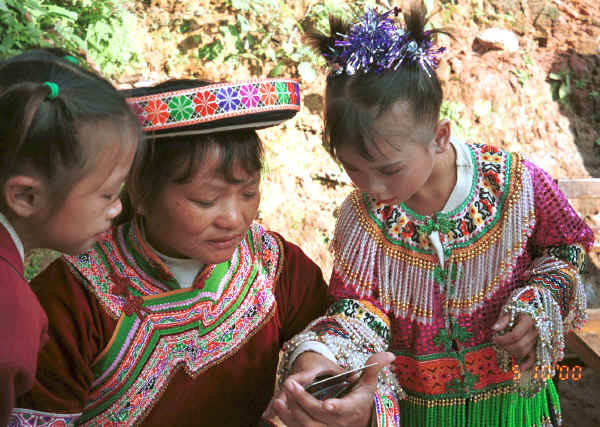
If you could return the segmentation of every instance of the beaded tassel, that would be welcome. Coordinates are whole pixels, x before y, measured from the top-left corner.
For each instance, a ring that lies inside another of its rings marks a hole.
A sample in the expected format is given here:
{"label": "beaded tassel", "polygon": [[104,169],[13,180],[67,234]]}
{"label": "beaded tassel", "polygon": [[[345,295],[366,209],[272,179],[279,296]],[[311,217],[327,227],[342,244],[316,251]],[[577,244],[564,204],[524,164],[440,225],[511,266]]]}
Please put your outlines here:
{"label": "beaded tassel", "polygon": [[[527,397],[537,393],[545,386],[547,379],[555,375],[555,364],[561,360],[564,354],[564,333],[562,317],[560,311],[560,307],[550,292],[546,289],[533,286],[527,286],[515,290],[504,307],[502,312],[510,314],[510,320],[507,330],[511,329],[515,324],[518,314],[528,314],[533,318],[538,334],[536,349],[536,363],[534,368],[522,373],[519,380],[515,382],[521,395]],[[506,350],[497,348],[498,359],[503,365],[512,358]]]}
{"label": "beaded tassel", "polygon": [[[494,390],[486,393],[476,394],[467,399],[449,399],[441,401],[430,401],[419,398],[410,397],[400,402],[402,425],[406,427],[469,427],[492,426],[517,427],[546,425],[549,418],[548,403],[546,397],[546,388],[530,398],[522,398],[508,386],[502,389]],[[548,391],[553,389],[552,383],[548,380]]]}
{"label": "beaded tassel", "polygon": [[[385,240],[365,209],[361,194],[357,190],[342,205],[332,247],[335,255],[335,271],[347,286],[356,290],[361,297],[372,296],[375,285],[385,311],[392,311],[397,317],[405,317],[425,323],[431,323],[436,282],[433,272],[437,265],[435,256],[427,255],[417,258],[412,255],[413,251],[391,243]],[[511,204],[504,215],[497,220],[507,222],[494,232],[489,232],[485,242],[477,242],[474,251],[455,256],[450,254],[449,263],[456,264],[455,294],[452,299],[459,303],[450,307],[452,316],[471,313],[482,305],[501,283],[511,277],[513,266],[522,253],[535,225],[533,184],[528,171],[524,169],[522,173],[522,190],[520,196],[510,200]],[[452,248],[452,236],[448,233],[446,246]]]}

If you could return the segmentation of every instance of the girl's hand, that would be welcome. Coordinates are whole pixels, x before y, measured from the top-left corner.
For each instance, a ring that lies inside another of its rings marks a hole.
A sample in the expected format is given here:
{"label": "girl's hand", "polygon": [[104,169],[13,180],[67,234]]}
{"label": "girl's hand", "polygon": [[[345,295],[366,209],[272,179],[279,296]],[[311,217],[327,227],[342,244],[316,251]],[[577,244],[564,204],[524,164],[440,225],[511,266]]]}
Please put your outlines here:
{"label": "girl's hand", "polygon": [[[521,371],[526,371],[535,365],[536,355],[536,346],[538,334],[533,318],[528,314],[519,314],[516,319],[516,323],[512,330],[502,335],[495,336],[493,340],[497,345],[503,348],[516,358],[518,364]],[[493,330],[500,332],[506,328],[510,321],[510,315],[504,313],[493,326]]]}
{"label": "girl's hand", "polygon": [[[379,370],[393,361],[395,357],[392,353],[383,352],[372,355],[365,364],[377,362],[378,364],[365,370],[353,390],[347,395],[342,398],[333,398],[322,401],[318,400],[304,390],[304,386],[309,384],[316,376],[326,372],[322,371],[315,375],[314,360],[299,361],[302,354],[294,364],[294,370],[296,370],[296,363],[310,363],[311,367],[305,372],[299,372],[287,378],[283,385],[281,394],[272,401],[271,408],[288,427],[347,426],[365,427],[369,425]],[[338,366],[337,372],[341,371]],[[323,356],[317,355],[326,360]],[[322,363],[321,368],[326,364]]]}

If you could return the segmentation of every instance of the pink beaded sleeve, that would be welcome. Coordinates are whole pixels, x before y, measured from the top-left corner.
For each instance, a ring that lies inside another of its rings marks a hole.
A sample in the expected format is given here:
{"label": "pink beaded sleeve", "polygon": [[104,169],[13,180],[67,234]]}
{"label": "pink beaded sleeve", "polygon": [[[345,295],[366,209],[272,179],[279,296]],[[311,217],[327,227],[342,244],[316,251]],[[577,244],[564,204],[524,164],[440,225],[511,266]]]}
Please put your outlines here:
{"label": "pink beaded sleeve", "polygon": [[553,296],[559,306],[565,327],[565,333],[580,326],[585,317],[585,296],[580,276],[585,267],[585,252],[592,246],[594,237],[591,230],[577,214],[561,191],[547,173],[530,162],[525,162],[534,182],[536,227],[531,241],[536,258],[527,278],[528,284],[548,290]]}
{"label": "pink beaded sleeve", "polygon": [[[513,292],[502,310],[510,316],[509,329],[515,324],[516,316],[521,313],[530,315],[534,319],[538,335],[536,347],[536,366],[550,368],[550,374],[554,375],[554,366],[564,355],[564,335],[571,330],[580,326],[585,321],[585,294],[580,276],[585,266],[585,253],[593,242],[593,232],[577,214],[549,175],[531,162],[523,161],[532,179],[534,195],[536,225],[529,246],[533,260],[521,277],[524,285]],[[543,378],[532,379],[528,376],[520,381],[520,389],[527,392],[538,391],[544,386]],[[510,355],[502,349],[499,359],[504,364],[512,359]]]}
{"label": "pink beaded sleeve", "polygon": [[538,247],[556,247],[565,245],[582,244],[587,251],[593,243],[594,238],[591,230],[574,210],[555,182],[545,171],[528,161],[523,161],[530,173],[533,182],[535,197],[536,227],[533,237],[533,244]]}

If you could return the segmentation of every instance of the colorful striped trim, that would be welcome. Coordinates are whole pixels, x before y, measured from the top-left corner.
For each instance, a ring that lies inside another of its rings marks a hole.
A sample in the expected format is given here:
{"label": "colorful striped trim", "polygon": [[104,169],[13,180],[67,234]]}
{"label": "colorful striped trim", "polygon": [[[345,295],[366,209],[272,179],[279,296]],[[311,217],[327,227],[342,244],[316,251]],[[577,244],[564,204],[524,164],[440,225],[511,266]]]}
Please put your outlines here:
{"label": "colorful striped trim", "polygon": [[[127,103],[134,109],[145,132],[159,131],[172,128],[183,127],[254,114],[285,110],[294,111],[300,111],[300,96],[299,85],[297,81],[288,79],[267,79],[265,80],[251,80],[233,83],[222,83],[187,89],[167,92],[127,99]],[[273,125],[279,123],[282,119],[274,119],[271,121],[233,125],[218,130],[227,130],[242,127],[259,127]],[[184,131],[176,134],[215,132],[214,128],[209,129]],[[174,132],[167,135],[174,136]]]}
{"label": "colorful striped trim", "polygon": [[[183,368],[192,378],[232,355],[272,317],[275,305],[273,284],[280,271],[280,243],[276,237],[266,232],[258,224],[252,224],[248,233],[230,260],[208,269],[201,287],[163,292],[142,278],[133,266],[129,266],[123,251],[141,249],[136,246],[118,245],[115,238],[120,234],[113,231],[84,260],[79,257],[69,257],[73,267],[85,278],[87,287],[117,315],[119,321],[109,344],[92,366],[95,378],[84,412],[79,422],[92,425],[115,422],[119,425],[132,425],[140,421],[158,400],[176,371]],[[147,310],[143,316],[123,312],[123,301],[111,299],[114,282],[115,267],[118,276],[126,276],[130,283],[129,291],[140,295]],[[141,259],[140,254],[127,259]]]}
{"label": "colorful striped trim", "polygon": [[374,427],[400,427],[400,410],[398,400],[395,395],[389,394],[383,394],[376,392],[374,396],[374,419],[371,424]]}
{"label": "colorful striped trim", "polygon": [[82,413],[68,414],[52,413],[20,408],[15,408],[12,412],[8,426],[11,427],[67,427],[74,426]]}
{"label": "colorful striped trim", "polygon": [[340,299],[332,304],[328,309],[326,315],[330,316],[338,314],[355,319],[363,323],[384,340],[388,346],[391,340],[390,323],[388,317],[380,310],[368,301],[364,300],[344,299]]}

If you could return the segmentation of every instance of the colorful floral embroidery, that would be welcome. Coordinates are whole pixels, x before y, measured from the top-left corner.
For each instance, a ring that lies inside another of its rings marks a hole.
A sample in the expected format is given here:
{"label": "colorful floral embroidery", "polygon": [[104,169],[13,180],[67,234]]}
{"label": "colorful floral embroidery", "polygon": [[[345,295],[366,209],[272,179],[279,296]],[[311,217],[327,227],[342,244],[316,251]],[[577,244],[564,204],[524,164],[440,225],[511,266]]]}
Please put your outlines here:
{"label": "colorful floral embroidery", "polygon": [[[376,222],[383,233],[390,242],[421,251],[430,249],[428,239],[423,239],[420,234],[428,234],[433,230],[437,230],[452,245],[463,247],[484,234],[498,219],[508,192],[509,176],[506,174],[510,171],[512,159],[509,153],[482,145],[472,145],[471,152],[473,163],[478,165],[478,170],[474,177],[469,200],[454,211],[446,215],[439,215],[435,218],[421,216],[414,213],[403,204],[393,205],[378,202],[374,199],[370,199],[363,193],[363,199],[370,216]],[[478,188],[477,194],[474,188]]]}
{"label": "colorful floral embroidery", "polygon": [[203,116],[206,116],[214,114],[218,107],[216,101],[216,97],[214,93],[209,91],[205,91],[197,93],[194,99],[195,107],[195,112],[196,112]]}
{"label": "colorful floral embroidery", "polygon": [[194,111],[192,104],[192,102],[188,96],[175,96],[170,100],[169,106],[172,116],[175,120],[180,121],[188,120],[191,116]]}
{"label": "colorful floral embroidery", "polygon": [[261,96],[261,100],[264,104],[269,105],[275,104],[277,101],[277,93],[276,93],[274,85],[270,83],[266,83],[266,84],[261,85],[260,90]]}
{"label": "colorful floral embroidery", "polygon": [[[402,204],[379,203],[357,190],[350,195],[341,207],[333,243],[335,258],[332,281],[355,291],[360,299],[376,296],[386,312],[431,324],[436,310],[442,310],[450,316],[470,314],[485,306],[487,300],[505,284],[514,282],[512,265],[526,250],[526,243],[534,231],[535,221],[534,187],[531,175],[518,154],[494,152],[486,146],[466,145],[460,149],[469,153],[473,169],[470,190],[462,203],[451,212],[438,213],[434,216],[421,216]],[[444,300],[442,307],[434,306],[441,294]],[[490,190],[483,189],[482,182],[488,182]],[[493,190],[499,182],[501,191]]]}
{"label": "colorful floral embroidery", "polygon": [[219,90],[217,94],[217,101],[221,109],[226,112],[235,111],[240,103],[239,95],[239,91],[237,91],[233,88],[229,87],[226,87]]}
{"label": "colorful floral embroidery", "polygon": [[289,101],[291,104],[295,104],[299,102],[300,96],[299,89],[298,85],[296,85],[290,82],[287,83],[289,96]]}
{"label": "colorful floral embroidery", "polygon": [[257,87],[251,84],[250,85],[242,86],[240,89],[240,95],[242,104],[247,108],[255,107],[259,104],[260,100],[260,96]]}
{"label": "colorful floral embroidery", "polygon": [[266,81],[262,80],[257,80],[228,84],[224,83],[128,99],[127,101],[138,115],[140,121],[145,130],[150,131],[160,130],[176,126],[185,126],[251,113],[267,112],[276,109],[285,109],[298,111],[300,103],[299,87],[297,81],[282,79],[271,79]]}
{"label": "colorful floral embroidery", "polygon": [[[138,111],[145,111],[147,120],[154,125],[164,124],[169,118],[168,105],[163,102],[159,100],[151,101],[146,105],[145,109],[138,105],[137,108]],[[144,122],[141,117],[142,123]]]}

